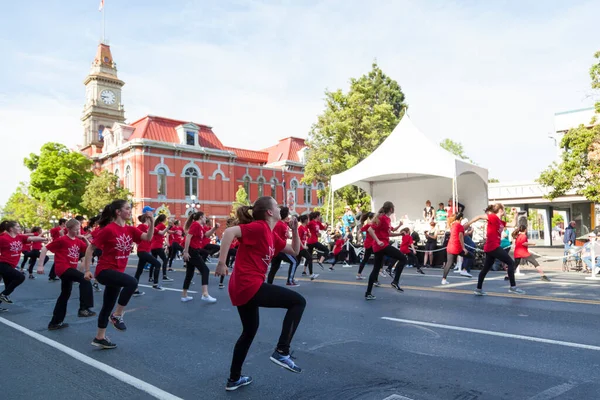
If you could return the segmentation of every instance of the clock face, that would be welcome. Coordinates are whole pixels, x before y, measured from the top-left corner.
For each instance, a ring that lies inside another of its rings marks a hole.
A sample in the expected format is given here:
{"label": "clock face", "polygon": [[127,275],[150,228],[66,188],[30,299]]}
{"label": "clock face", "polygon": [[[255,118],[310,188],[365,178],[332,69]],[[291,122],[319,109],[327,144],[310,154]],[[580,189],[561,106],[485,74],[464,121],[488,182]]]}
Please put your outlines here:
{"label": "clock face", "polygon": [[100,93],[100,97],[103,102],[107,105],[111,105],[115,103],[116,99],[116,97],[115,93],[109,90],[104,90]]}

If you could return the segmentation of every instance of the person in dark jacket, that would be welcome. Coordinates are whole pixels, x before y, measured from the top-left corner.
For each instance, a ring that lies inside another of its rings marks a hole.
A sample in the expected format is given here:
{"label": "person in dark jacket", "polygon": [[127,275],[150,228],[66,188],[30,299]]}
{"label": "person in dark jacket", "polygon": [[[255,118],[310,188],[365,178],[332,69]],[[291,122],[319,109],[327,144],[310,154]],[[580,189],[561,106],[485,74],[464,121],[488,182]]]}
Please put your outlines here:
{"label": "person in dark jacket", "polygon": [[565,229],[563,240],[565,245],[565,249],[567,249],[571,246],[575,244],[576,235],[575,230],[576,223],[575,221],[571,221],[567,227]]}

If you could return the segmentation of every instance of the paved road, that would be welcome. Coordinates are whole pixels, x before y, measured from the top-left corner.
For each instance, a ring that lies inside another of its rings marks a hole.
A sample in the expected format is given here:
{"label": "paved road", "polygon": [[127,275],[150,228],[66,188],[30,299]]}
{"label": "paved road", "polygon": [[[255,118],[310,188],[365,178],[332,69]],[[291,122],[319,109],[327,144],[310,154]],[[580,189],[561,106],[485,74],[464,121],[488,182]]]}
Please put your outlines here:
{"label": "paved road", "polygon": [[[132,299],[126,317],[128,332],[120,333],[109,327],[109,336],[120,347],[106,352],[90,346],[97,320],[76,318],[78,292],[75,288],[66,321],[72,325],[67,329],[49,333],[46,329],[59,288],[59,282],[51,283],[44,279],[28,280],[13,293],[14,304],[0,318],[2,399],[94,399],[114,397],[133,399],[161,398],[152,387],[163,390],[162,398],[259,399],[448,399],[599,399],[600,345],[600,282],[590,282],[575,274],[552,274],[553,283],[542,283],[531,269],[518,283],[528,294],[516,297],[509,294],[501,273],[491,273],[485,287],[491,296],[475,297],[471,294],[476,280],[452,276],[450,287],[440,287],[440,270],[426,270],[427,275],[421,277],[408,268],[403,275],[404,293],[397,293],[386,285],[376,290],[377,301],[366,302],[363,297],[365,283],[354,280],[356,268],[338,268],[335,272],[323,271],[316,282],[303,281],[297,290],[307,298],[307,308],[293,344],[297,363],[305,370],[299,375],[282,370],[269,361],[284,316],[283,310],[261,310],[261,325],[243,371],[255,378],[254,384],[229,394],[224,389],[233,345],[242,328],[236,311],[230,304],[226,290],[218,290],[216,277],[211,278],[211,293],[219,302],[211,306],[197,301],[181,304],[179,291],[157,292],[145,287],[146,296]],[[55,346],[67,345],[72,356],[22,332],[23,329],[50,339]],[[164,286],[180,289],[184,273],[180,270],[171,274],[176,282]],[[97,311],[101,304],[101,294],[95,294]],[[7,321],[17,324],[20,330],[6,325]],[[142,381],[141,387],[132,382],[137,378]],[[89,357],[92,365],[81,362]]]}

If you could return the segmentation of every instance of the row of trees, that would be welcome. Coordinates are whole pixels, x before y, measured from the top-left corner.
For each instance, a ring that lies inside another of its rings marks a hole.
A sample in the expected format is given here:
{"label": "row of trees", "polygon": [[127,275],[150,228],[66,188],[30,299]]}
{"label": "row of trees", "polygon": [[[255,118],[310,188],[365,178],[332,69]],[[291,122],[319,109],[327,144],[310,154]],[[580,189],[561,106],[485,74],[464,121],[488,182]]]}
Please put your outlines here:
{"label": "row of trees", "polygon": [[68,213],[88,215],[96,215],[105,205],[118,198],[129,198],[132,193],[118,185],[118,177],[111,173],[104,171],[96,176],[92,171],[92,161],[79,152],[69,150],[66,146],[58,143],[49,142],[42,146],[39,154],[32,153],[24,161],[25,166],[31,171],[29,184],[22,183],[10,197],[2,210],[3,218],[18,220],[23,225],[28,227],[35,226],[49,227],[52,215],[59,218]]}

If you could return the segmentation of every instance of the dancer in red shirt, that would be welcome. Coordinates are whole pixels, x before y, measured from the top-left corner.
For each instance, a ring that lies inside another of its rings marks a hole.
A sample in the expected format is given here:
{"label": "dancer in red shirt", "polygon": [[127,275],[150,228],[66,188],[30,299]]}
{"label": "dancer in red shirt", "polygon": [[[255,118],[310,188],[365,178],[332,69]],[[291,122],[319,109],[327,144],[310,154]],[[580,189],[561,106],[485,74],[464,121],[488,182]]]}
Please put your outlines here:
{"label": "dancer in red shirt", "polygon": [[[226,264],[228,268],[232,268],[237,254],[237,249],[239,246],[239,241],[235,237],[231,244],[227,256],[226,260]],[[231,227],[236,225],[236,221],[235,218],[228,218],[226,225],[227,228]],[[225,275],[220,277],[219,289],[224,289],[224,283]]]}
{"label": "dancer in red shirt", "polygon": [[[300,241],[300,251],[297,258],[299,263],[302,258],[306,259],[305,260],[305,271],[307,266],[308,267],[310,279],[313,280],[317,278],[320,275],[313,273],[313,265],[312,254],[309,250],[308,245],[308,240],[310,233],[307,226],[309,218],[307,215],[301,215],[299,218],[299,223],[298,230]],[[302,275],[306,275],[304,271]]]}
{"label": "dancer in red shirt", "polygon": [[[512,236],[515,241],[515,248],[514,252],[516,273],[518,275],[520,271],[520,263],[528,262],[534,266],[540,275],[541,281],[550,282],[550,279],[545,274],[537,261],[537,257],[529,252],[528,247],[536,244],[528,242],[527,233],[527,225],[521,225],[513,231]],[[510,279],[506,275],[505,280]]]}
{"label": "dancer in red shirt", "polygon": [[[138,283],[144,269],[144,266],[149,263],[151,265],[150,270],[150,280],[152,284],[152,288],[159,291],[165,290],[159,285],[160,263],[153,255],[151,251],[152,242],[141,240],[137,246],[138,265],[134,276]],[[140,223],[137,227],[139,230],[145,233],[154,228],[155,235],[157,231],[153,224],[152,217],[144,214],[137,217]],[[137,289],[132,296],[137,297],[146,294]]]}
{"label": "dancer in red shirt", "polygon": [[[104,208],[98,223],[101,228],[95,237],[93,243],[88,246],[85,254],[84,265],[86,273],[90,271],[91,260],[95,249],[100,248],[102,252],[95,270],[95,276],[97,281],[105,286],[103,305],[98,317],[98,329],[92,345],[106,349],[112,349],[117,346],[106,337],[106,329],[109,320],[117,330],[123,331],[127,329],[123,319],[125,308],[138,286],[137,280],[132,276],[125,273],[126,266],[134,243],[138,243],[142,240],[151,241],[154,232],[153,228],[144,233],[137,228],[126,224],[131,220],[131,205],[125,200],[115,200]],[[114,303],[118,304],[113,314]]]}
{"label": "dancer in red shirt", "polygon": [[363,257],[361,261],[356,279],[361,280],[366,278],[362,276],[362,272],[366,264],[373,253],[373,249],[372,248],[373,244],[373,240],[372,236],[368,234],[368,230],[372,225],[372,220],[375,215],[372,211],[364,214],[361,218],[361,226],[360,233],[365,232],[365,236],[363,244],[364,248],[364,252]]}
{"label": "dancer in red shirt", "polygon": [[184,248],[183,257],[186,264],[186,273],[183,285],[181,301],[186,302],[193,300],[193,297],[188,296],[188,290],[196,268],[200,271],[202,278],[202,293],[201,300],[210,303],[215,303],[217,300],[208,294],[208,284],[210,271],[206,265],[203,256],[201,252],[205,231],[200,223],[205,221],[205,217],[204,212],[201,211],[190,214],[185,225],[185,229],[187,233]]}
{"label": "dancer in red shirt", "polygon": [[168,232],[169,236],[169,262],[168,271],[174,271],[172,268],[172,263],[174,259],[178,253],[183,253],[183,247],[185,239],[183,227],[180,224],[180,220],[175,220],[170,228]]}
{"label": "dancer in red shirt", "polygon": [[[0,276],[3,277],[5,285],[4,291],[0,292],[0,303],[12,304],[13,303],[9,297],[15,289],[17,287],[22,284],[25,279],[23,274],[19,272],[16,268],[19,262],[23,245],[29,242],[33,243],[38,242],[47,242],[47,239],[40,236],[29,236],[21,234],[21,226],[15,221],[9,220],[5,220],[0,223]],[[0,311],[6,311],[6,309],[0,309]]]}
{"label": "dancer in red shirt", "polygon": [[93,291],[91,283],[93,276],[90,270],[84,274],[77,269],[79,261],[80,254],[85,251],[89,244],[88,240],[81,233],[81,225],[79,221],[75,219],[71,219],[66,224],[67,234],[53,241],[42,250],[37,270],[38,274],[44,274],[44,265],[43,260],[48,250],[54,253],[55,265],[55,270],[57,275],[61,280],[61,292],[58,298],[53,312],[53,316],[48,326],[48,330],[56,330],[68,327],[69,325],[63,322],[67,311],[67,303],[70,297],[72,290],[73,282],[79,283],[79,305],[78,317],[92,317],[97,314],[90,309],[93,307]]}
{"label": "dancer in red shirt", "polygon": [[346,240],[342,239],[342,234],[338,233],[334,235],[335,242],[334,247],[332,252],[334,257],[330,268],[329,269],[334,272],[334,267],[337,262],[341,261],[345,261],[348,254],[347,250],[344,247],[346,243]]}
{"label": "dancer in red shirt", "polygon": [[[57,226],[49,230],[49,232],[52,240],[55,240],[64,235],[65,235],[67,230],[65,225],[67,221],[65,218],[60,218]],[[60,279],[56,275],[55,270],[55,266],[53,262],[49,275],[49,281],[57,281]]]}
{"label": "dancer in red shirt", "polygon": [[[279,269],[283,261],[289,264],[288,275],[286,284],[287,286],[296,287],[300,286],[294,279],[296,269],[299,261],[292,255],[284,253],[278,253],[271,261],[271,266],[267,278],[267,283],[272,284],[275,276]],[[290,230],[289,226],[290,216],[288,207],[280,207],[280,220],[278,221],[273,229],[273,233],[279,236],[282,240],[287,241]]]}
{"label": "dancer in red shirt", "polygon": [[[240,243],[234,269],[228,287],[232,304],[237,307],[243,327],[243,331],[234,348],[229,378],[226,385],[226,390],[231,391],[252,383],[252,377],[241,375],[242,366],[258,329],[260,307],[287,309],[278,344],[270,359],[274,363],[293,372],[302,372],[290,357],[290,345],[296,330],[301,320],[306,304],[305,298],[298,293],[282,286],[267,284],[264,280],[270,260],[281,251],[296,257],[300,248],[300,240],[295,217],[290,223],[292,233],[292,243],[288,244],[277,235],[273,233],[273,229],[280,218],[280,210],[275,200],[271,197],[261,197],[251,206],[243,206],[237,209],[237,217],[240,225],[225,229],[221,245],[227,249],[235,237]],[[219,276],[227,275],[226,254],[221,252],[215,274]]]}
{"label": "dancer in red shirt", "polygon": [[[154,221],[154,235],[151,244],[151,255],[156,259],[162,260],[163,282],[171,282],[174,280],[167,276],[167,269],[168,259],[165,253],[164,246],[164,242],[165,236],[169,229],[164,223],[167,219],[166,215],[162,214],[159,214]],[[152,278],[154,270],[152,265],[149,272],[150,277]],[[145,207],[149,209],[151,207]]]}
{"label": "dancer in red shirt", "polygon": [[450,269],[460,255],[465,258],[473,258],[472,254],[465,249],[464,238],[465,229],[469,227],[470,223],[463,225],[461,223],[463,216],[462,212],[457,214],[453,215],[448,219],[448,225],[450,228],[450,236],[446,250],[447,254],[447,260],[444,267],[443,278],[441,284],[444,285],[448,284],[447,277]]}
{"label": "dancer in red shirt", "polygon": [[514,264],[513,259],[509,256],[505,250],[500,247],[501,237],[503,231],[505,227],[514,227],[517,220],[517,210],[513,208],[513,220],[509,225],[501,219],[505,214],[504,205],[497,203],[487,207],[485,211],[488,214],[478,216],[469,222],[470,225],[479,220],[487,220],[487,226],[486,241],[484,245],[484,251],[486,255],[483,269],[479,272],[477,288],[474,292],[475,295],[480,296],[486,295],[482,288],[485,277],[494,263],[496,258],[507,265],[507,270],[510,282],[509,293],[524,294],[525,292],[516,286],[514,271]]}
{"label": "dancer in red shirt", "polygon": [[[31,249],[29,253],[28,253],[30,258],[29,263],[28,271],[29,275],[29,279],[35,279],[35,276],[33,274],[33,268],[41,254],[40,252],[43,247],[43,242],[33,242],[35,243],[30,243]],[[43,236],[42,227],[34,227],[31,231],[32,235],[38,237]],[[41,257],[44,265],[49,261],[49,256]]]}
{"label": "dancer in red shirt", "polygon": [[324,270],[323,264],[325,257],[329,252],[327,247],[323,244],[319,242],[320,235],[320,231],[326,229],[326,226],[322,224],[321,220],[322,218],[320,212],[316,211],[309,214],[309,221],[307,227],[309,231],[309,237],[307,241],[308,247],[308,252],[312,255],[314,250],[316,249],[318,254],[320,254],[318,265]]}

